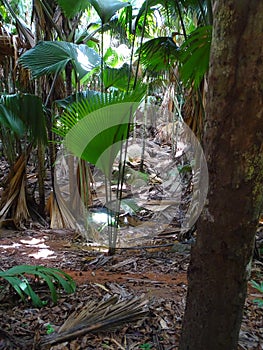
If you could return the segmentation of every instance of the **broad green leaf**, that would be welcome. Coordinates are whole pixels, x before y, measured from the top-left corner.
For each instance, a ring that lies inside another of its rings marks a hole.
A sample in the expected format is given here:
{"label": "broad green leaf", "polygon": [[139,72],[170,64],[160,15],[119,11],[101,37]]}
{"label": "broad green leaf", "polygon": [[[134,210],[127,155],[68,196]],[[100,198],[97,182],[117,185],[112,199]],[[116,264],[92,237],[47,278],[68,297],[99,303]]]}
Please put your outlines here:
{"label": "broad green leaf", "polygon": [[76,156],[97,165],[96,166],[109,175],[111,165],[121,147],[120,142],[126,139],[129,126],[132,121],[131,119],[145,93],[145,87],[143,86],[130,93],[104,94],[99,94],[90,99],[83,99],[69,107],[65,112],[59,121],[62,126],[54,130],[58,134],[65,137],[65,147]]}
{"label": "broad green leaf", "polygon": [[115,67],[119,62],[119,57],[117,52],[111,47],[109,47],[106,51],[104,55],[104,61],[107,65],[111,67]]}
{"label": "broad green leaf", "polygon": [[[21,283],[21,281],[18,277],[10,276],[4,276],[4,279],[10,283],[15,290],[19,295],[24,302],[25,297],[23,291],[20,287]],[[0,277],[2,277],[1,274]]]}
{"label": "broad green leaf", "polygon": [[67,134],[65,140],[65,145],[67,149],[77,156],[95,165],[100,169],[108,176],[110,175],[113,162],[117,154],[121,148],[120,142],[127,139],[129,125],[133,120],[133,114],[138,107],[138,103],[131,102],[117,104],[111,105],[95,111],[80,120]]}
{"label": "broad green leaf", "polygon": [[21,279],[15,276],[3,276],[4,279],[11,284],[11,285],[18,294],[23,301],[25,301],[25,296],[26,296],[30,297],[34,306],[39,307],[43,306],[43,302],[41,300],[37,295],[32,289],[29,284],[27,280],[24,278]]}
{"label": "broad green leaf", "polygon": [[120,89],[121,90],[126,91],[128,87],[128,82],[130,71],[129,66],[128,64],[124,64],[121,68],[117,68],[105,67],[104,71],[103,72],[103,81],[105,89],[106,90],[111,87],[115,87]]}
{"label": "broad green leaf", "polygon": [[18,136],[22,136],[21,132],[28,130],[30,137],[31,141],[35,142],[38,141],[45,143],[47,143],[46,125],[46,121],[45,116],[43,111],[43,107],[41,99],[37,96],[29,94],[15,94],[11,95],[2,95],[0,102],[2,106],[0,110],[0,114],[3,113],[1,117],[5,116],[7,120],[8,118],[9,125],[12,130],[17,133]]}
{"label": "broad green leaf", "polygon": [[96,52],[96,51],[83,44],[78,45],[67,42],[62,42],[42,41],[32,49],[25,52],[18,60],[21,65],[31,71],[34,78],[47,74],[53,73],[57,74],[64,70],[67,64],[71,62],[80,79],[84,77],[87,73],[100,64],[100,57]]}
{"label": "broad green leaf", "polygon": [[101,19],[101,20],[103,24],[107,23],[114,14],[120,9],[132,5],[128,2],[123,2],[116,0],[89,0],[89,1],[95,9]]}
{"label": "broad green leaf", "polygon": [[26,278],[22,278],[22,282],[20,285],[21,290],[31,299],[34,306],[37,307],[41,307],[45,305],[45,302],[40,299],[40,298],[33,290]]}
{"label": "broad green leaf", "polygon": [[22,137],[26,130],[25,125],[22,121],[22,120],[17,117],[14,113],[5,106],[1,104],[0,105],[0,124],[4,125],[6,127],[16,134],[18,137]]}
{"label": "broad green leaf", "polygon": [[[57,294],[56,289],[53,282],[48,273],[45,273],[38,270],[37,273],[38,276],[44,280],[47,284],[49,288],[51,295],[52,300],[55,304],[57,301]],[[52,273],[51,277],[54,277],[54,274]]]}

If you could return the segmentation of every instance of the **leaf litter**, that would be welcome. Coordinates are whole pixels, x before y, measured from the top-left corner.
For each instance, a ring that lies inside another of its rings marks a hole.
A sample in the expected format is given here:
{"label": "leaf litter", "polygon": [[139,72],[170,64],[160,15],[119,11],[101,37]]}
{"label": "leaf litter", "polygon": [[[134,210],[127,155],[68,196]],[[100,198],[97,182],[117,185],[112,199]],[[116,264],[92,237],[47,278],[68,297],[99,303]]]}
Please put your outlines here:
{"label": "leaf litter", "polygon": [[[17,232],[1,230],[0,243],[1,269],[5,270],[17,264],[35,264],[59,268],[71,275],[78,285],[75,294],[67,294],[61,290],[59,293],[58,304],[53,304],[47,287],[39,281],[32,281],[32,285],[39,295],[49,303],[42,308],[34,308],[29,300],[24,304],[15,293],[4,281],[0,280],[0,349],[50,349],[54,350],[69,349],[161,349],[166,350],[178,349],[180,333],[187,289],[187,269],[189,261],[189,250],[178,249],[178,244],[159,244],[168,242],[168,238],[163,237],[163,242],[150,242],[149,246],[138,249],[118,249],[116,255],[111,256],[83,245],[71,231],[59,230],[29,230]],[[263,311],[253,301],[257,291],[249,284],[239,342],[239,350],[263,350],[263,337],[262,319]],[[54,253],[44,258],[34,259],[34,253],[47,246]],[[256,280],[263,263],[255,259],[252,275]],[[45,247],[39,249],[36,242],[45,243]],[[27,244],[33,239],[33,245]]]}

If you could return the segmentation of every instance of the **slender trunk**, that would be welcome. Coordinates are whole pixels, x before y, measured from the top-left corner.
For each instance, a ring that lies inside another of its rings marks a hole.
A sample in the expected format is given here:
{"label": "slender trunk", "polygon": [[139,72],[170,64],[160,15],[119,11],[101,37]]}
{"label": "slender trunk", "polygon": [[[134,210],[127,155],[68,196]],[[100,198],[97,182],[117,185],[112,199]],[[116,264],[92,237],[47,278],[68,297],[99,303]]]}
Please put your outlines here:
{"label": "slender trunk", "polygon": [[214,22],[209,74],[204,141],[204,146],[210,177],[210,186],[207,206],[198,223],[198,235],[196,245],[193,249],[189,269],[189,280],[187,301],[179,350],[233,350],[237,348],[239,334],[254,243],[254,238],[263,201],[262,185],[263,181],[263,97],[262,93],[263,67],[262,63],[263,55],[262,37],[263,29],[263,2],[256,0],[215,0],[214,5]]}

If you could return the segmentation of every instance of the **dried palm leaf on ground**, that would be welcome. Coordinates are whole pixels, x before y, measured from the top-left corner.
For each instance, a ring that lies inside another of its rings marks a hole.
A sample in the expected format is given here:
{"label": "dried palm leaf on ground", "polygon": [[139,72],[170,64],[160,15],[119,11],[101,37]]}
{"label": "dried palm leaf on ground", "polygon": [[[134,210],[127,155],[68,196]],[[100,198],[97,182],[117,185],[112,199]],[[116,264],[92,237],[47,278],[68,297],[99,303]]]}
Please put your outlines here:
{"label": "dried palm leaf on ground", "polygon": [[40,348],[43,348],[48,345],[53,345],[79,337],[91,332],[97,332],[112,328],[118,327],[124,324],[124,323],[137,321],[143,319],[148,314],[148,301],[143,296],[139,297],[133,297],[126,300],[120,300],[118,296],[114,295],[105,301],[101,301],[98,305],[95,301],[91,301],[79,311],[73,312],[57,332],[43,338],[40,344]]}

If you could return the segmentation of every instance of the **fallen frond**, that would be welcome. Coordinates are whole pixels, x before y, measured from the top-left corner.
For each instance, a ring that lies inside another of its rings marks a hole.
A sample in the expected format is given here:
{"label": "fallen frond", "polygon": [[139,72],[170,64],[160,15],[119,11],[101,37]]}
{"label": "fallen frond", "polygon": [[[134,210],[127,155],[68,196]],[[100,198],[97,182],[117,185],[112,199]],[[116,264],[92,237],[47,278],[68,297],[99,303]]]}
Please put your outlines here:
{"label": "fallen frond", "polygon": [[57,333],[47,336],[41,341],[40,348],[48,345],[52,345],[71,340],[84,335],[90,332],[97,332],[118,327],[124,324],[124,323],[137,321],[142,319],[148,314],[148,300],[143,299],[143,297],[134,297],[127,300],[119,300],[118,296],[114,295],[108,299],[97,304],[93,301],[91,301],[79,311],[74,311],[60,328]]}

